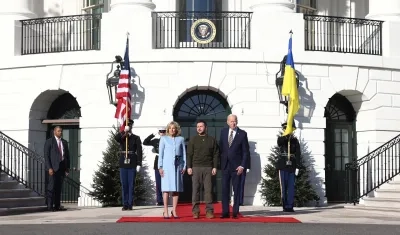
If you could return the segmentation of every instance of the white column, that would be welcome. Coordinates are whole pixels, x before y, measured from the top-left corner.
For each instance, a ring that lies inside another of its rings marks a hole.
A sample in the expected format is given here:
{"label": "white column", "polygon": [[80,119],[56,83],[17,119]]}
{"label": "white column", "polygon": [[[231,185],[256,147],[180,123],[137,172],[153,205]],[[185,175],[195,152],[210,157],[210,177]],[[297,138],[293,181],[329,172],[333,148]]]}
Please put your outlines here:
{"label": "white column", "polygon": [[400,1],[398,0],[369,0],[369,13],[366,17],[366,18],[371,19],[387,21],[400,21]]}
{"label": "white column", "polygon": [[12,18],[16,20],[19,20],[33,18],[37,16],[29,9],[32,4],[32,0],[18,0],[16,1],[11,1],[3,2],[3,3],[0,9],[0,16],[7,16],[7,18]]}
{"label": "white column", "polygon": [[23,20],[37,17],[30,9],[33,3],[32,0],[14,0],[12,1],[2,1],[2,5],[0,9],[0,28],[1,32],[7,32],[2,38],[2,42],[0,45],[0,51],[2,52],[3,58],[7,58],[10,56],[19,55],[21,51],[21,24],[18,20]]}
{"label": "white column", "polygon": [[125,47],[126,33],[130,32],[130,47],[131,55],[133,52],[137,56],[142,51],[147,51],[152,49],[152,33],[153,29],[152,22],[152,12],[156,6],[151,0],[111,0],[109,13],[104,13],[102,19],[102,50],[106,51],[107,50],[115,54],[119,54],[122,56]]}
{"label": "white column", "polygon": [[294,3],[290,0],[253,0],[251,5],[250,7],[254,12],[256,11],[271,12],[276,13],[283,12],[290,13],[294,12],[294,7],[295,7]]}
{"label": "white column", "polygon": [[137,11],[150,11],[154,10],[156,6],[152,1],[153,0],[111,0],[110,8],[112,13],[128,12]]}

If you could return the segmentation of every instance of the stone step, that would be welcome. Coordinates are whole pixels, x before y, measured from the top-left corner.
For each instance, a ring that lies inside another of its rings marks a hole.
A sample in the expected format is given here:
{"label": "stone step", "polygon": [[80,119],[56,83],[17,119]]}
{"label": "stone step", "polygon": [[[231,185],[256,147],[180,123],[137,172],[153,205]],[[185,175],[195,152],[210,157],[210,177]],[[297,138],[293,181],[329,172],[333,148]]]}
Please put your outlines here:
{"label": "stone step", "polygon": [[42,212],[47,210],[47,206],[33,206],[31,207],[24,207],[6,208],[0,208],[0,216],[18,215],[21,214],[29,213]]}
{"label": "stone step", "polygon": [[381,207],[367,206],[362,204],[361,204],[354,205],[344,205],[345,209],[353,210],[368,211],[380,212],[385,213],[386,212],[400,213],[400,208],[386,207]]}
{"label": "stone step", "polygon": [[377,207],[382,208],[380,207],[389,208],[400,208],[400,198],[387,198],[369,197],[365,197],[367,198],[363,198],[365,207],[366,206],[367,207],[373,206],[371,207]]}
{"label": "stone step", "polygon": [[27,207],[31,207],[44,206],[45,204],[45,198],[43,197],[27,197],[23,198],[0,198],[0,208],[8,208]]}
{"label": "stone step", "polygon": [[377,189],[375,192],[375,197],[380,198],[400,198],[400,189]]}
{"label": "stone step", "polygon": [[32,190],[26,188],[24,189],[0,189],[0,198],[22,198],[27,197],[36,196],[34,192],[32,192]]}
{"label": "stone step", "polygon": [[19,189],[26,188],[23,185],[18,182],[14,180],[10,181],[0,181],[0,189]]}
{"label": "stone step", "polygon": [[0,172],[0,182],[3,181],[9,181],[10,179],[10,177],[6,174],[4,172]]}
{"label": "stone step", "polygon": [[396,181],[398,180],[394,181],[390,181],[382,185],[381,185],[379,189],[385,190],[388,189],[400,189],[400,181]]}

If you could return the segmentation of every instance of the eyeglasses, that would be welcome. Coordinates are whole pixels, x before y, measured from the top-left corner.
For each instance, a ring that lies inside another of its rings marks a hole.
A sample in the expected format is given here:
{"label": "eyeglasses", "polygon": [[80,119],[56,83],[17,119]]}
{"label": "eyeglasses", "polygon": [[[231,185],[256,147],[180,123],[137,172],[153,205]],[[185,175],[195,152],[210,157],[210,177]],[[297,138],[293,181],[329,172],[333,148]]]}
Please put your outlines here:
{"label": "eyeglasses", "polygon": [[165,130],[159,130],[159,133],[165,133],[167,131]]}

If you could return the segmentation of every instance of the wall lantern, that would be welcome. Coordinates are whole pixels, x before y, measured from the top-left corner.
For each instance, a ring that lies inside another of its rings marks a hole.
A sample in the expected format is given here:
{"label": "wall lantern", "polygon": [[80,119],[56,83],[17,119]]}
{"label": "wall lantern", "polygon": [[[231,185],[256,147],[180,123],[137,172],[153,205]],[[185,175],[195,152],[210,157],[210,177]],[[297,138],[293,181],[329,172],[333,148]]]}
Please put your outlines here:
{"label": "wall lantern", "polygon": [[[116,56],[115,57],[115,61],[113,61],[111,65],[111,69],[109,73],[107,74],[106,83],[107,88],[108,92],[109,100],[110,104],[117,106],[116,93],[119,81],[121,69],[120,71],[121,66],[122,68],[123,61],[122,57],[118,55]],[[117,64],[116,67],[117,68],[113,71],[115,64]]]}
{"label": "wall lantern", "polygon": [[[278,95],[280,104],[281,104],[285,105],[286,109],[286,112],[288,112],[288,101],[287,96],[282,95],[282,89],[284,77],[286,62],[287,55],[286,57],[286,54],[283,58],[283,59],[280,64],[280,70],[276,73],[276,77],[275,84],[277,88]],[[299,87],[299,76],[297,70],[296,73],[297,87]]]}

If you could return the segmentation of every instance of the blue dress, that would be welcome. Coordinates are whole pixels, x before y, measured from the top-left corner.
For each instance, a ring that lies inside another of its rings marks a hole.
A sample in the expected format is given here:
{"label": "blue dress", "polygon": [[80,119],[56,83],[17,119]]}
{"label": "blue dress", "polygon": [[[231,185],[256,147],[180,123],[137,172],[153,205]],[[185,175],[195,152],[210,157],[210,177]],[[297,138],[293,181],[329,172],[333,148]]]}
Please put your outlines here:
{"label": "blue dress", "polygon": [[[158,164],[159,168],[163,168],[164,172],[164,177],[161,178],[161,191],[166,192],[183,192],[183,176],[181,173],[182,169],[186,169],[186,154],[185,143],[184,138],[180,136],[175,137],[165,136],[160,137],[159,150],[159,155]],[[178,164],[176,167],[175,160],[175,156],[178,156]]]}

